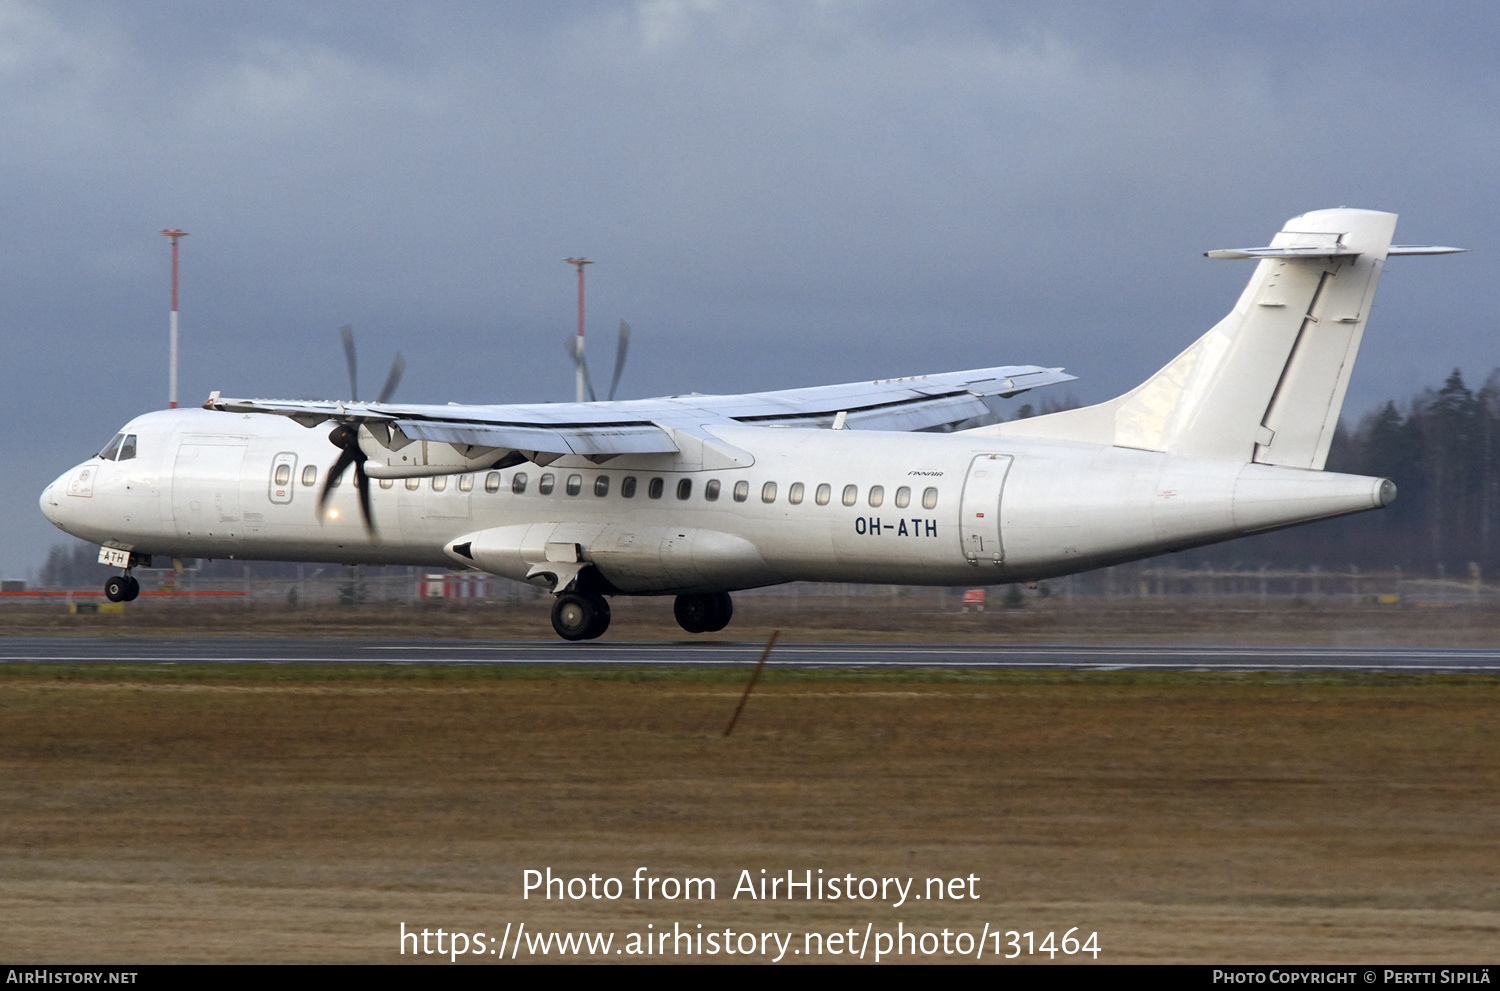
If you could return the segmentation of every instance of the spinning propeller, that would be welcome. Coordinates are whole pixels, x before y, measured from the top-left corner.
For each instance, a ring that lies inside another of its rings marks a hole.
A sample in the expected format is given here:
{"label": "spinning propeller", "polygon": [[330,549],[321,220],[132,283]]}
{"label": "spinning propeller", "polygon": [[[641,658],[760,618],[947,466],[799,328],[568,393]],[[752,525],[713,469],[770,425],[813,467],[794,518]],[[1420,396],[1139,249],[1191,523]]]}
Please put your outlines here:
{"label": "spinning propeller", "polygon": [[[345,420],[337,424],[329,435],[329,440],[341,453],[328,471],[319,494],[318,506],[320,522],[326,520],[325,509],[332,489],[352,464],[359,496],[363,520],[367,531],[374,535],[368,476],[363,466],[367,459],[358,442],[359,423],[353,420]],[[357,368],[356,351],[352,326],[344,325],[340,331],[348,366],[351,388],[351,401],[358,403]],[[380,404],[387,402],[397,387],[404,371],[405,361],[402,355],[398,352],[375,403]]]}
{"label": "spinning propeller", "polygon": [[[606,402],[613,400],[623,371],[631,333],[630,326],[622,319],[620,324],[614,372]],[[598,401],[592,385],[579,336],[570,335],[565,341],[565,349],[573,361],[576,369],[581,369],[590,401]]]}

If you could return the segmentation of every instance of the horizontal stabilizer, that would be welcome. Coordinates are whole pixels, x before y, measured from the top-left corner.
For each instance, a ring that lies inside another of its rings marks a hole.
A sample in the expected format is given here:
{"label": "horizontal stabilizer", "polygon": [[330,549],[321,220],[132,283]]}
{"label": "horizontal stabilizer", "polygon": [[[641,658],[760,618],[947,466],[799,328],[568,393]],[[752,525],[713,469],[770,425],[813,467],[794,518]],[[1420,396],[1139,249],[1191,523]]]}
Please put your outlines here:
{"label": "horizontal stabilizer", "polygon": [[1298,258],[1311,259],[1349,257],[1357,256],[1360,252],[1337,245],[1321,246],[1264,247],[1239,249],[1221,249],[1205,252],[1205,257],[1216,259]]}
{"label": "horizontal stabilizer", "polygon": [[1407,255],[1440,255],[1466,252],[1470,249],[1443,246],[1425,245],[1392,245],[1388,251],[1388,256]]}
{"label": "horizontal stabilizer", "polygon": [[[1339,245],[1321,246],[1264,247],[1239,249],[1221,249],[1205,252],[1205,257],[1216,259],[1302,258],[1309,259],[1355,257],[1359,252]],[[1387,256],[1410,255],[1439,255],[1465,252],[1470,249],[1431,245],[1392,245],[1387,252]]]}

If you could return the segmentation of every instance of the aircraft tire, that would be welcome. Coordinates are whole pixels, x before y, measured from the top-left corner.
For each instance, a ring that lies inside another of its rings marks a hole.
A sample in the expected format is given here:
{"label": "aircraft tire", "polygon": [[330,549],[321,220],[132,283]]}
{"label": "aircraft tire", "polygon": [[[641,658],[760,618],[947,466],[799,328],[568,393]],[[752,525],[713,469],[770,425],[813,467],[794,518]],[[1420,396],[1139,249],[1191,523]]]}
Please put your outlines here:
{"label": "aircraft tire", "polygon": [[125,577],[126,587],[122,601],[133,601],[139,597],[141,589],[139,581],[132,576]]}
{"label": "aircraft tire", "polygon": [[608,601],[600,595],[588,596],[593,599],[596,610],[595,618],[585,639],[595,639],[603,635],[607,630],[611,620],[611,611]]}
{"label": "aircraft tire", "polygon": [[118,602],[125,601],[128,596],[128,588],[127,579],[123,576],[114,576],[107,580],[104,587],[104,592],[107,599],[112,602]]}
{"label": "aircraft tire", "polygon": [[693,633],[715,632],[724,628],[732,615],[732,601],[727,593],[678,595],[674,603],[674,615],[678,623],[686,632]]}
{"label": "aircraft tire", "polygon": [[604,633],[610,623],[610,612],[607,602],[600,596],[588,593],[567,592],[558,596],[553,608],[551,616],[554,629],[562,639],[573,641],[597,638]]}
{"label": "aircraft tire", "polygon": [[733,603],[730,594],[726,592],[720,592],[710,596],[714,601],[713,615],[709,624],[704,628],[703,632],[717,632],[723,630],[731,621],[733,614]]}

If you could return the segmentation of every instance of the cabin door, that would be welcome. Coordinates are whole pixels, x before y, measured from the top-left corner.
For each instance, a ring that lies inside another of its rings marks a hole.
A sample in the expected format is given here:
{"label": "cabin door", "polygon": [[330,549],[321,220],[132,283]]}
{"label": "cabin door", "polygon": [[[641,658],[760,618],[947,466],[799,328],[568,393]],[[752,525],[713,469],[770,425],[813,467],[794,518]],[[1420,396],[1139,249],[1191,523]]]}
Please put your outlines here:
{"label": "cabin door", "polygon": [[982,454],[973,458],[964,486],[961,503],[960,535],[964,554],[971,564],[1002,564],[1004,557],[1000,526],[1000,506],[1004,483],[1013,459],[1009,454]]}

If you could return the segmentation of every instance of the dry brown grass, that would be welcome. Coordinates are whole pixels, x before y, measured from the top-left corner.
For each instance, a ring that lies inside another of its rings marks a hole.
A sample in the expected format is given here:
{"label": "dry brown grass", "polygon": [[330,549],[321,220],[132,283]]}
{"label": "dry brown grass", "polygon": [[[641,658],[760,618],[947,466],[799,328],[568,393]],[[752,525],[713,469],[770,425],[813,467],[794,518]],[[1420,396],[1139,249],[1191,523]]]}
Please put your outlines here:
{"label": "dry brown grass", "polygon": [[[397,961],[396,925],[498,933],[508,921],[536,927],[634,929],[673,923],[793,930],[880,926],[1099,930],[1105,961],[1493,961],[1500,931],[1500,747],[1496,680],[1105,675],[858,678],[772,674],[762,681],[732,739],[720,735],[742,684],[721,674],[541,677],[511,673],[293,672],[140,673],[74,669],[63,678],[0,672],[0,956],[22,961]],[[735,873],[763,868],[899,876],[980,875],[982,900],[887,907],[728,900]],[[548,866],[564,873],[714,875],[721,889],[714,903],[552,903],[521,900],[521,870]]]}

